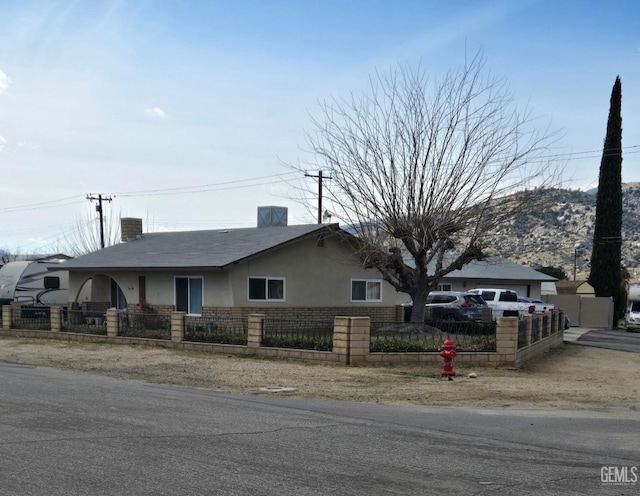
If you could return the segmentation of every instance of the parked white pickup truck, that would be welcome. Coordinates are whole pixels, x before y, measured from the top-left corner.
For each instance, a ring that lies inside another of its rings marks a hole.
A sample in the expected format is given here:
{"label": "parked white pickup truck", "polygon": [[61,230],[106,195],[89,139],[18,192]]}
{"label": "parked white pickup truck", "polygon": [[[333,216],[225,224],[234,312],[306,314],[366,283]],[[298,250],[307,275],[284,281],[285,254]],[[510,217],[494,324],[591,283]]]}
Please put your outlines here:
{"label": "parked white pickup truck", "polygon": [[481,296],[492,309],[493,319],[501,317],[506,317],[513,316],[521,318],[525,315],[534,313],[536,309],[534,304],[519,302],[517,292],[507,289],[485,288],[468,289],[468,293],[477,294]]}
{"label": "parked white pickup truck", "polygon": [[554,304],[545,302],[541,300],[528,297],[519,296],[518,299],[521,303],[526,303],[530,305],[535,305],[535,312],[544,312],[549,310],[553,310],[556,306]]}

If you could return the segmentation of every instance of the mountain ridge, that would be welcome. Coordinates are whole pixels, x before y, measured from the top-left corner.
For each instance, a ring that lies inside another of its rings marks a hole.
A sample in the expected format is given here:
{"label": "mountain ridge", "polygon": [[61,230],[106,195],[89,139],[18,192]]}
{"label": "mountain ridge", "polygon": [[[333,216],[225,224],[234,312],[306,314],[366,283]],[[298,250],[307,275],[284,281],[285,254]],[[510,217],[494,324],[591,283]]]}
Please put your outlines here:
{"label": "mountain ridge", "polygon": [[[550,207],[542,212],[533,212],[515,219],[504,231],[496,234],[494,249],[497,254],[522,265],[538,268],[546,266],[562,267],[569,279],[573,279],[575,266],[576,279],[585,280],[589,275],[589,260],[591,256],[596,210],[596,190],[585,191],[564,189],[551,189],[544,193],[550,195]],[[640,183],[623,183],[622,256],[622,264],[629,272],[632,280],[640,280]]]}

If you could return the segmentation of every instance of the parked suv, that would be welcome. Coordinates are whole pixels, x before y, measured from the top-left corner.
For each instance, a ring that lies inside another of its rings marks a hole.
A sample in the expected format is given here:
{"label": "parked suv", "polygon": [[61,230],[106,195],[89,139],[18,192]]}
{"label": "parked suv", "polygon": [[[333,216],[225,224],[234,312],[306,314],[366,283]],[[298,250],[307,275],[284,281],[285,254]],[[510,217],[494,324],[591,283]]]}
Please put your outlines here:
{"label": "parked suv", "polygon": [[482,309],[489,307],[484,299],[479,295],[464,292],[450,291],[433,291],[427,296],[426,303],[426,307],[430,307],[432,318],[436,319],[462,321],[482,321]]}

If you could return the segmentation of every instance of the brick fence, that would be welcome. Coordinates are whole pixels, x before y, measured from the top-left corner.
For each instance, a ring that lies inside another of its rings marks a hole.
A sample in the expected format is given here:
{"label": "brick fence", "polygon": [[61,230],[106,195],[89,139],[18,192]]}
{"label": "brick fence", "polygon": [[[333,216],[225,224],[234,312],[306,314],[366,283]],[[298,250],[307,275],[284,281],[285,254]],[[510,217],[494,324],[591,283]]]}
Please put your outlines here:
{"label": "brick fence", "polygon": [[[334,321],[332,351],[320,351],[262,346],[262,333],[265,316],[261,314],[248,315],[247,345],[220,344],[185,341],[185,312],[171,312],[171,338],[166,340],[119,336],[120,315],[118,309],[108,309],[106,313],[106,335],[63,332],[63,316],[61,307],[52,307],[50,311],[50,330],[15,329],[12,325],[12,306],[4,306],[2,327],[0,335],[125,344],[144,344],[176,349],[195,350],[233,354],[240,354],[324,362],[347,365],[412,364],[442,364],[442,359],[437,352],[370,352],[370,318],[359,316],[335,316]],[[564,313],[558,309],[534,317],[529,315],[520,320],[514,317],[498,318],[496,328],[495,351],[460,351],[455,359],[455,364],[473,366],[520,367],[527,361],[563,343]]]}

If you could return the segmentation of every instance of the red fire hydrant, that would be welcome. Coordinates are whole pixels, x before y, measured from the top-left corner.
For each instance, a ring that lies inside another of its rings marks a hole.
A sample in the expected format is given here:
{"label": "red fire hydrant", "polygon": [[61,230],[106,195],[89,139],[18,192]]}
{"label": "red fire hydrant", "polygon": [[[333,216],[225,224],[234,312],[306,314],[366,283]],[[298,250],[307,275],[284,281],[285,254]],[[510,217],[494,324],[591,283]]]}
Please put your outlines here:
{"label": "red fire hydrant", "polygon": [[440,352],[440,356],[443,357],[444,363],[443,369],[440,376],[447,376],[449,380],[453,380],[453,378],[456,374],[452,367],[452,363],[453,359],[457,356],[457,352],[455,350],[455,345],[451,339],[446,339],[442,346],[442,351]]}

